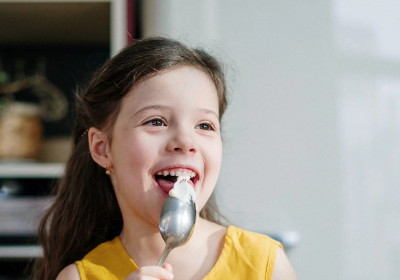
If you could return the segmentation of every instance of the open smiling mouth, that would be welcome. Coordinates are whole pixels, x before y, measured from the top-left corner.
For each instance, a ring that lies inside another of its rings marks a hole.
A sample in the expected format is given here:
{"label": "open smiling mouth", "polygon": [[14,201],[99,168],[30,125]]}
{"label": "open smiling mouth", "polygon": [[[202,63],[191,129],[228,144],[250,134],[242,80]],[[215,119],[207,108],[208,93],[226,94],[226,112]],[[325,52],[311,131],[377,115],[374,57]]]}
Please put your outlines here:
{"label": "open smiling mouth", "polygon": [[174,184],[179,176],[183,176],[190,177],[190,183],[194,186],[198,179],[198,175],[194,172],[190,170],[182,169],[176,169],[172,170],[168,170],[160,171],[155,175],[155,179],[160,187],[166,192],[168,192],[173,188]]}

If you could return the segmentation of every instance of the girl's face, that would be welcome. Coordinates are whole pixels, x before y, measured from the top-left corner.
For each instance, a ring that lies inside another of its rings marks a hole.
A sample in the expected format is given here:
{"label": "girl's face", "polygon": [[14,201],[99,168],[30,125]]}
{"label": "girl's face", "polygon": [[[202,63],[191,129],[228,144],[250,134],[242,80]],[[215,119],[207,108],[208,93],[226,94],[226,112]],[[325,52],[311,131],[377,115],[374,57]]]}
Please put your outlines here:
{"label": "girl's face", "polygon": [[125,220],[148,222],[158,227],[158,221],[163,203],[173,185],[174,176],[165,177],[164,174],[175,175],[179,172],[194,176],[192,180],[197,197],[197,205],[199,210],[205,205],[215,186],[219,174],[222,155],[222,145],[220,129],[217,92],[214,84],[209,76],[204,72],[196,68],[187,66],[180,66],[151,77],[134,86],[122,101],[121,108],[112,133],[112,142],[106,150],[112,166],[111,179]]}

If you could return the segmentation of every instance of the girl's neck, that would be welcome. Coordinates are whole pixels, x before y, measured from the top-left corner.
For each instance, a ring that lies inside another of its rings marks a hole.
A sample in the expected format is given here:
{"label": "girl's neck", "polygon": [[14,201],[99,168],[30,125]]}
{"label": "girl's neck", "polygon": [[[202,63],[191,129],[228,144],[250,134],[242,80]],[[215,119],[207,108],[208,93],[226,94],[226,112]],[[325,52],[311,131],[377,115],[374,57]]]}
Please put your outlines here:
{"label": "girl's neck", "polygon": [[157,263],[157,256],[159,256],[164,248],[165,244],[159,232],[158,228],[148,224],[134,225],[130,222],[128,225],[124,224],[123,228],[119,237],[125,249],[138,266],[147,265],[150,263]]}

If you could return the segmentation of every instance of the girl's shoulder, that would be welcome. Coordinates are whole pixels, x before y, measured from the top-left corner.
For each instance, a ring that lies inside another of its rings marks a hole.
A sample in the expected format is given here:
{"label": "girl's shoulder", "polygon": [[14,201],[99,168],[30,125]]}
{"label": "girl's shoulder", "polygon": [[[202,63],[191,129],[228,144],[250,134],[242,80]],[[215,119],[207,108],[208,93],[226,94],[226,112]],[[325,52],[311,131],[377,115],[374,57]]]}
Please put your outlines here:
{"label": "girl's shoulder", "polygon": [[277,253],[275,264],[274,271],[273,270],[272,280],[297,280],[297,277],[290,262],[287,257],[283,250],[283,249],[280,248]]}
{"label": "girl's shoulder", "polygon": [[78,269],[76,264],[69,264],[71,265],[66,266],[58,275],[56,279],[57,280],[81,280],[80,277]]}

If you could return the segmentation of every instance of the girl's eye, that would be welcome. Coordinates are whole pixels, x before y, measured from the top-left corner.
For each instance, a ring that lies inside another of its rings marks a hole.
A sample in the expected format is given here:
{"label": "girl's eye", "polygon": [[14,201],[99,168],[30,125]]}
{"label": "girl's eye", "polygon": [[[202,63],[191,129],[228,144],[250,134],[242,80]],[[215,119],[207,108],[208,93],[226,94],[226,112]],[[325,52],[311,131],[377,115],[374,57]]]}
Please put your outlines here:
{"label": "girl's eye", "polygon": [[150,120],[144,123],[145,125],[152,126],[165,126],[165,122],[161,119],[154,119]]}
{"label": "girl's eye", "polygon": [[213,126],[209,123],[202,123],[196,126],[196,128],[198,128],[202,130],[215,130]]}

